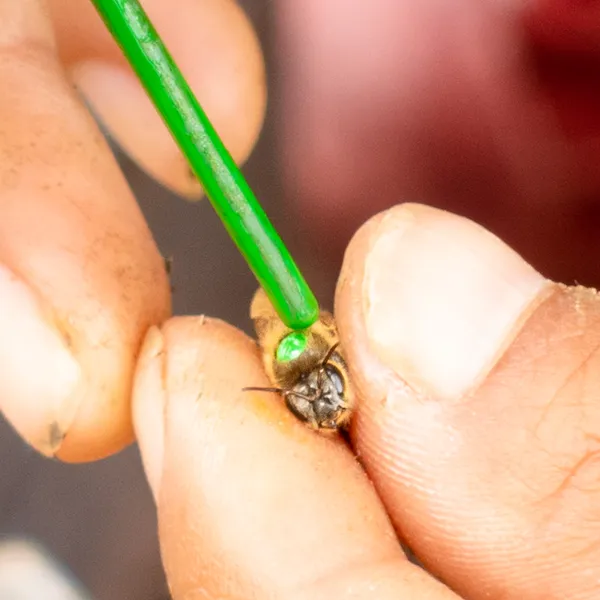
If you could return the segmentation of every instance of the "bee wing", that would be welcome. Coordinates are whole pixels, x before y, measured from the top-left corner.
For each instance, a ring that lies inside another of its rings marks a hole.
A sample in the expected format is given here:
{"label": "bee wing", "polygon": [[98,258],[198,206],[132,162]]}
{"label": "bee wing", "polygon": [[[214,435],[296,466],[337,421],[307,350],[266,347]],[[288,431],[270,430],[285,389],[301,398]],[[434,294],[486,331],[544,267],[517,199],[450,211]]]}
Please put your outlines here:
{"label": "bee wing", "polygon": [[283,337],[287,329],[278,316],[266,294],[262,288],[259,288],[253,298],[250,309],[250,316],[253,322],[254,326],[259,342],[264,345],[263,341],[270,331],[277,328]]}
{"label": "bee wing", "polygon": [[259,288],[253,298],[250,309],[250,314],[262,353],[263,364],[266,372],[271,382],[280,386],[281,382],[275,373],[275,366],[276,364],[275,355],[277,347],[281,339],[291,331],[285,325],[280,319],[262,288]]}

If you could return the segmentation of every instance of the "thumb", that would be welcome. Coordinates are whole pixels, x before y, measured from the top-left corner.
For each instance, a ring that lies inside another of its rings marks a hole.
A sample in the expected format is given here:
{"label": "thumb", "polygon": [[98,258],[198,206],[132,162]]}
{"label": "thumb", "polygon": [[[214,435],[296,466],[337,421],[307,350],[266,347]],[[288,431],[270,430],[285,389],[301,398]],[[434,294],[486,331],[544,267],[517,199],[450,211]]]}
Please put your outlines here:
{"label": "thumb", "polygon": [[494,236],[468,220],[419,205],[401,205],[375,218],[358,233],[348,250],[336,297],[337,319],[350,368],[361,399],[352,433],[355,445],[395,525],[424,563],[468,599],[499,597],[510,599],[590,598],[597,592],[600,575],[600,405],[597,398],[600,380],[600,302],[594,290],[561,286],[548,281]]}

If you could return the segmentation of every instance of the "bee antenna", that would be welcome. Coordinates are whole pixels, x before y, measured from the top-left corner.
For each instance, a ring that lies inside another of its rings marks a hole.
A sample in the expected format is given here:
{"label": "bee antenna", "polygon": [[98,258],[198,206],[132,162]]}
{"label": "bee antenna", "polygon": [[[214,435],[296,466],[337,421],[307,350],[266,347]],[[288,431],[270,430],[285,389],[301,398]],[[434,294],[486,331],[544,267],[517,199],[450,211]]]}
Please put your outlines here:
{"label": "bee antenna", "polygon": [[326,354],[321,364],[322,367],[325,367],[333,354],[340,344],[339,345],[339,341],[332,346],[331,347]]}
{"label": "bee antenna", "polygon": [[337,347],[339,346],[339,341],[330,347],[321,363],[321,365],[318,374],[318,378],[317,380],[319,388],[323,385],[323,374],[324,376],[326,366]]}
{"label": "bee antenna", "polygon": [[244,392],[251,391],[260,391],[276,393],[286,393],[284,392],[286,391],[281,388],[263,387],[246,387],[242,388],[243,393]]}

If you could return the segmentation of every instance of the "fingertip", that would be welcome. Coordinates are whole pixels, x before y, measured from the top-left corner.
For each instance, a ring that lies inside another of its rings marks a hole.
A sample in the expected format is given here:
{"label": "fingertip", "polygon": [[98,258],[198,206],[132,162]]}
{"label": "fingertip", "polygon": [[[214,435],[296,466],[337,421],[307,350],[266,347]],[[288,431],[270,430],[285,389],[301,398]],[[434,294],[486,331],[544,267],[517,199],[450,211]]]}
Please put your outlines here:
{"label": "fingertip", "polygon": [[60,449],[67,433],[74,423],[82,399],[83,373],[68,344],[68,338],[60,333],[50,313],[31,289],[6,268],[0,265],[0,406],[3,413],[25,440],[40,452],[48,456],[55,456]]}
{"label": "fingertip", "polygon": [[[217,411],[225,413],[232,408],[228,405],[240,397],[243,384],[233,385],[227,374],[231,368],[241,375],[240,379],[248,381],[264,381],[259,363],[253,363],[255,349],[250,340],[232,327],[222,322],[199,316],[199,317],[173,317],[158,328],[152,328],[147,334],[137,367],[133,398],[134,426],[147,476],[156,500],[160,497],[163,462],[171,466],[180,463],[178,443],[196,445],[201,441],[189,438],[200,424],[196,422],[197,404],[202,399],[221,400]],[[181,468],[185,471],[192,466],[184,461]]]}
{"label": "fingertip", "polygon": [[[265,67],[259,42],[248,18],[233,0],[215,0],[208,3],[184,2],[180,10],[166,12],[157,4],[148,5],[148,11],[165,43],[237,164],[245,162],[256,142],[262,126],[266,107]],[[164,185],[189,199],[199,199],[202,195],[201,187],[155,108],[130,68],[122,61],[111,60],[112,56],[84,56],[70,67],[73,79],[96,115],[123,149],[146,171]]]}
{"label": "fingertip", "polygon": [[[362,343],[368,346],[374,357],[389,369],[418,395],[450,400],[459,399],[488,372],[519,329],[523,320],[549,288],[549,282],[504,243],[472,221],[443,211],[416,204],[403,204],[386,211],[358,236],[347,256],[341,277],[340,298],[345,299],[348,292],[353,296],[354,324],[360,319]],[[345,284],[345,273],[350,273],[352,286]],[[343,315],[353,317],[347,310]]]}
{"label": "fingertip", "polygon": [[[484,380],[535,308],[552,291],[552,285],[499,239],[471,221],[428,206],[405,203],[381,213],[366,223],[357,233],[348,247],[336,292],[336,319],[359,400],[353,430],[354,440],[370,468],[380,471],[381,479],[394,499],[397,489],[388,470],[399,460],[408,471],[401,478],[417,477],[411,464],[395,454],[427,442],[411,424],[420,423],[424,433],[428,427],[438,428],[437,415],[457,404]],[[446,437],[438,434],[440,445]]]}
{"label": "fingertip", "polygon": [[335,293],[335,315],[341,340],[347,357],[353,384],[356,388],[359,400],[357,415],[359,419],[362,410],[368,407],[362,399],[369,398],[384,397],[386,393],[386,382],[389,372],[372,356],[363,322],[363,283],[365,259],[380,229],[382,223],[389,213],[389,209],[377,214],[368,220],[357,230],[346,249]]}
{"label": "fingertip", "polygon": [[68,462],[83,462],[103,457],[132,442],[131,420],[126,409],[122,404],[107,407],[97,402],[98,398],[90,394],[89,373],[82,362],[73,339],[41,297],[6,268],[0,265],[0,408],[5,416],[26,442],[42,454]]}
{"label": "fingertip", "polygon": [[[133,395],[133,411],[135,431],[147,477],[156,500],[159,496],[166,443],[172,438],[184,438],[188,430],[197,426],[192,417],[197,411],[195,404],[204,396],[206,382],[217,389],[210,395],[228,402],[241,393],[242,385],[231,387],[229,378],[224,378],[223,371],[232,368],[237,372],[249,369],[247,380],[261,381],[264,377],[258,364],[252,371],[253,346],[248,339],[232,327],[222,322],[201,316],[197,317],[173,317],[160,327],[153,327],[148,331],[141,352],[136,371]],[[177,452],[170,451],[167,459],[178,463]],[[204,364],[208,359],[216,368]],[[165,429],[169,424],[169,433],[165,434]]]}
{"label": "fingertip", "polygon": [[140,448],[143,464],[147,479],[156,500],[160,487],[164,450],[164,420],[166,404],[165,375],[165,341],[162,331],[157,327],[151,327],[145,338],[138,362],[135,375],[132,399],[132,408],[134,427],[137,441]]}

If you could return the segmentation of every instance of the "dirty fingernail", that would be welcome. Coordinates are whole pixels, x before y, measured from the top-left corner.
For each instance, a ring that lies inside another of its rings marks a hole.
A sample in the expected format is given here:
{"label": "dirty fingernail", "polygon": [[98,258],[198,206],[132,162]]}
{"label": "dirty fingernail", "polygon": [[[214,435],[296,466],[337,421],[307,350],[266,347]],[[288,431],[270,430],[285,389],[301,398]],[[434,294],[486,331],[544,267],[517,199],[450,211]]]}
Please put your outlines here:
{"label": "dirty fingernail", "polygon": [[531,305],[549,283],[517,254],[496,237],[471,221],[442,211],[419,205],[405,204],[390,210],[380,223],[365,260],[362,297],[365,326],[372,349],[379,359],[418,393],[440,399],[458,399],[490,369]]}
{"label": "dirty fingernail", "polygon": [[77,390],[81,376],[79,365],[68,349],[67,342],[52,325],[50,315],[44,314],[39,301],[27,286],[5,267],[0,266],[0,409],[25,440],[42,453],[51,456],[56,453],[75,418],[81,397]]}

